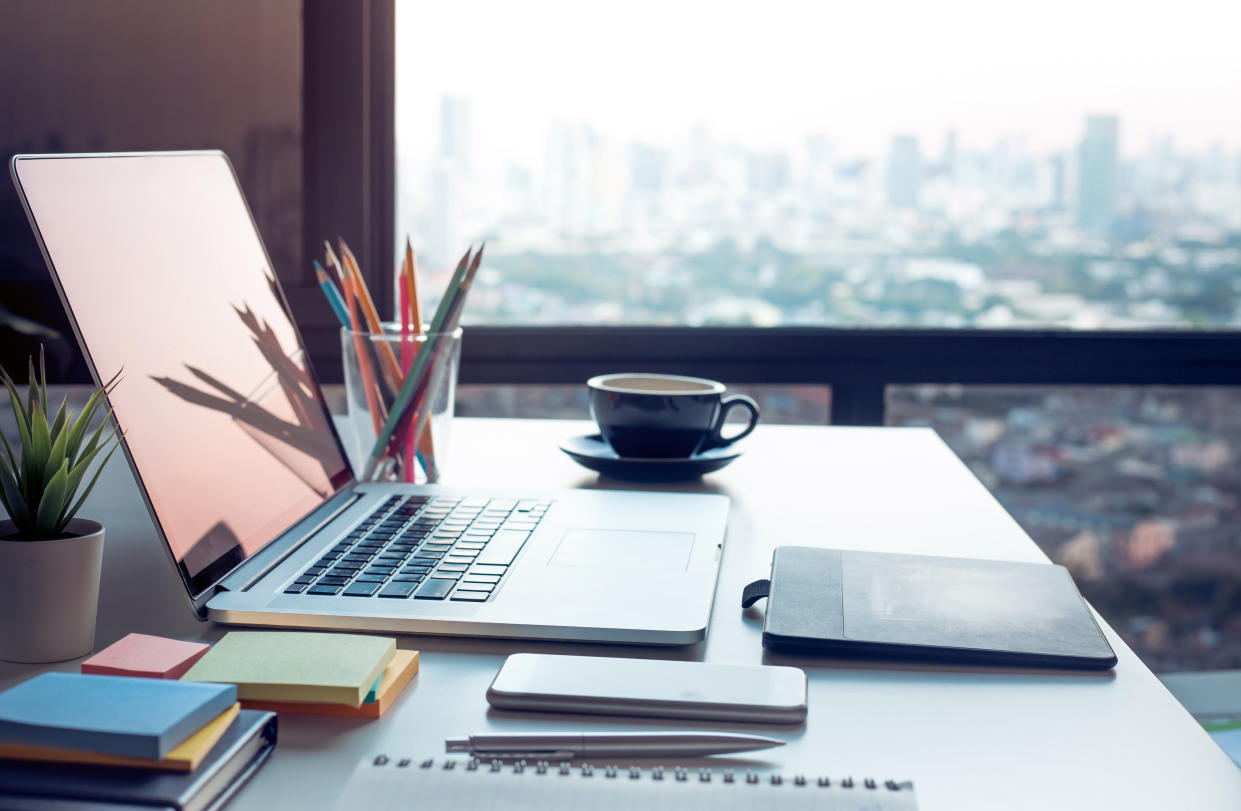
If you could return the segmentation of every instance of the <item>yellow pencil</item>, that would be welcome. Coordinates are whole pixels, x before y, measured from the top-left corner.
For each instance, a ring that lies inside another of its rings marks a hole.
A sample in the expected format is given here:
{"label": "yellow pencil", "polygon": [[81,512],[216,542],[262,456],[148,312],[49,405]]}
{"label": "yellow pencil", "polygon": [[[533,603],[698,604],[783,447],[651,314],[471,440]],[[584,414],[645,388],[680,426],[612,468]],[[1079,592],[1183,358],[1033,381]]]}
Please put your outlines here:
{"label": "yellow pencil", "polygon": [[409,304],[412,314],[412,323],[415,334],[421,335],[424,330],[417,290],[416,269],[416,261],[410,240],[407,236],[406,245],[406,255],[404,269],[406,276],[405,281]]}
{"label": "yellow pencil", "polygon": [[336,273],[335,280],[343,289],[345,274],[341,264],[331,246],[329,242],[325,239],[324,243],[325,247],[325,264],[331,269]]}

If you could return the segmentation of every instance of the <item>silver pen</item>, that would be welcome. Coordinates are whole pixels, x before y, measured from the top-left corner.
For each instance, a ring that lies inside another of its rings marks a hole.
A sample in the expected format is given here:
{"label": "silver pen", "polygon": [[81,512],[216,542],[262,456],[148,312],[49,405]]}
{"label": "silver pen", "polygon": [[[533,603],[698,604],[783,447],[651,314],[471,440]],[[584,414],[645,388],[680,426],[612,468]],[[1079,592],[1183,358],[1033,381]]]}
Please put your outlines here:
{"label": "silver pen", "polygon": [[784,741],[772,738],[731,733],[688,732],[539,733],[513,734],[479,734],[446,740],[446,752],[467,752],[476,757],[568,759],[604,757],[693,757],[749,751],[784,745]]}

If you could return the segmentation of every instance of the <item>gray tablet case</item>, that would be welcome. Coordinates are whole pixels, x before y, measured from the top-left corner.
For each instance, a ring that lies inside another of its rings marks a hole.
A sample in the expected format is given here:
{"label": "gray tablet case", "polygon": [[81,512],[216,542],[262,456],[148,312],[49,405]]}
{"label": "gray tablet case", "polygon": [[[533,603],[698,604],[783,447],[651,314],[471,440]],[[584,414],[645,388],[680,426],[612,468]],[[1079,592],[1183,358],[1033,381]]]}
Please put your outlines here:
{"label": "gray tablet case", "polygon": [[763,647],[779,651],[816,652],[834,655],[1093,669],[1111,669],[1118,660],[1065,568],[1056,565],[850,551],[787,546],[775,549],[771,578],[748,585],[743,596],[743,607],[768,597],[763,637]]}

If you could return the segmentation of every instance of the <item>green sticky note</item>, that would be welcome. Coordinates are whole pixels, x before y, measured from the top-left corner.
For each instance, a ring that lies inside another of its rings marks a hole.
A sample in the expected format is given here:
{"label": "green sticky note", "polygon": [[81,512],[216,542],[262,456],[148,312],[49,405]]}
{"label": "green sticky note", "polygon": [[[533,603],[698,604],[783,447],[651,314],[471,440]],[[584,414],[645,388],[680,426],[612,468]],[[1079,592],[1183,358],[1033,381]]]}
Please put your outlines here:
{"label": "green sticky note", "polygon": [[391,638],[345,634],[273,631],[234,631],[227,634],[183,676],[184,680],[235,684],[240,700],[331,703],[360,707],[395,655],[395,640]]}

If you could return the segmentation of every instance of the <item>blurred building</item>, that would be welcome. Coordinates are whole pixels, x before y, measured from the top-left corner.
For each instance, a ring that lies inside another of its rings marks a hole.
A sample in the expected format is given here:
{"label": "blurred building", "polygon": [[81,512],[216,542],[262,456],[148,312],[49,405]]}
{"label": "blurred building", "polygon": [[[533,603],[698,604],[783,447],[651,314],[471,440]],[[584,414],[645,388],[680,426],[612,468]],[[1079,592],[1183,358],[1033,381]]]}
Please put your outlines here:
{"label": "blurred building", "polygon": [[887,181],[887,196],[889,206],[893,208],[914,209],[918,208],[921,178],[921,161],[917,137],[908,135],[898,135],[893,138],[889,155]]}
{"label": "blurred building", "polygon": [[1118,119],[1114,116],[1091,116],[1086,119],[1085,133],[1079,147],[1078,178],[1078,225],[1085,230],[1097,232],[1108,231],[1115,217],[1118,167]]}

